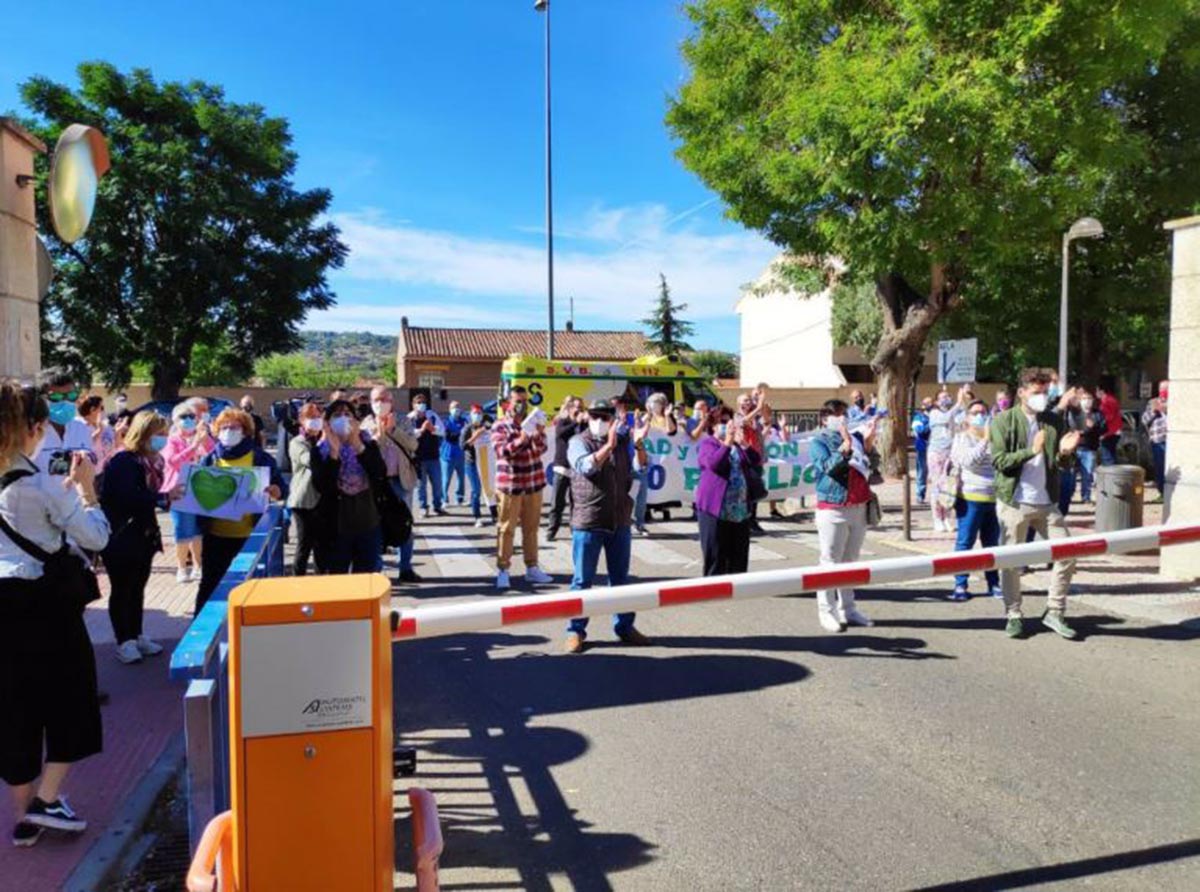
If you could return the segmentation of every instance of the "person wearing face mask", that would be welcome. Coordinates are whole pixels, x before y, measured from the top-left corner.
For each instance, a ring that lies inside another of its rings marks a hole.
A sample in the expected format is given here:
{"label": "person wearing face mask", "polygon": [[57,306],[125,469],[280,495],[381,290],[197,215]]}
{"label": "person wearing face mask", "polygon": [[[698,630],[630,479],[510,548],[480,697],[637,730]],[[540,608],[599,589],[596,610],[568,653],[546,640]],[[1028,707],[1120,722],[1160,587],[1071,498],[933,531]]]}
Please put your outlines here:
{"label": "person wearing face mask", "polygon": [[321,496],[318,507],[321,517],[321,539],[318,545],[319,565],[323,572],[335,574],[379,572],[382,568],[383,533],[382,523],[372,487],[387,486],[386,468],[378,446],[361,428],[352,403],[339,401],[329,405],[324,412],[325,425],[321,440],[313,452],[313,482]]}
{"label": "person wearing face mask", "polygon": [[[321,496],[313,481],[313,451],[320,439],[324,429],[323,411],[314,402],[306,402],[298,412],[300,431],[289,442],[288,451],[292,472],[287,503],[296,526],[296,542],[293,563],[293,575],[298,576],[306,575],[310,558],[316,553],[316,543],[320,540],[319,517],[317,509]],[[325,572],[318,559],[316,568],[319,573]]]}
{"label": "person wearing face mask", "polygon": [[1012,407],[1012,401],[1007,388],[1000,388],[996,393],[995,399],[991,411],[993,417]]}
{"label": "person wearing face mask", "polygon": [[417,438],[418,497],[423,517],[430,517],[430,504],[427,487],[432,490],[433,513],[443,516],[443,487],[440,462],[441,444],[445,436],[445,428],[441,419],[428,406],[427,398],[421,393],[413,397],[412,411],[408,417]]}
{"label": "person wearing face mask", "polygon": [[873,396],[869,404],[861,390],[855,389],[850,393],[850,404],[847,411],[847,416],[851,425],[863,424],[876,414],[877,407]]}
{"label": "person wearing face mask", "polygon": [[[229,408],[222,411],[214,423],[217,442],[215,450],[205,456],[201,462],[203,466],[236,468],[263,467],[269,470],[269,483],[265,491],[272,500],[286,499],[288,489],[272,456],[255,442],[253,420],[242,410]],[[237,520],[206,518],[202,519],[203,539],[201,566],[201,578],[196,600],[196,613],[200,611],[217,586],[256,525],[260,515],[248,514]]]}
{"label": "person wearing face mask", "polygon": [[697,400],[694,404],[691,416],[687,419],[686,432],[693,441],[698,441],[708,434],[706,419],[710,409],[706,400]]}
{"label": "person wearing face mask", "polygon": [[[990,441],[996,476],[997,513],[1004,545],[1025,543],[1027,530],[1032,526],[1045,538],[1067,538],[1070,534],[1064,519],[1057,507],[1060,483],[1060,469],[1069,464],[1080,439],[1079,431],[1067,431],[1058,407],[1050,408],[1048,397],[1049,376],[1043,369],[1031,368],[1021,373],[1020,404],[997,417],[991,426]],[[1065,621],[1066,601],[1076,561],[1065,560],[1054,563],[1043,624],[1064,638],[1073,639],[1077,634]],[[1023,636],[1022,600],[1019,569],[1007,569],[1002,572],[1002,583],[1007,619],[1005,629],[1010,638]]]}
{"label": "person wearing face mask", "polygon": [[1163,380],[1160,384],[1158,397],[1150,400],[1142,416],[1142,420],[1147,429],[1151,446],[1154,470],[1155,482],[1160,501],[1165,496],[1165,477],[1167,438],[1168,433],[1167,408],[1168,382]]}
{"label": "person wearing face mask", "polygon": [[0,382],[0,777],[9,787],[17,819],[10,840],[15,847],[34,846],[46,828],[80,834],[88,825],[60,795],[72,764],[102,751],[102,727],[94,654],[80,604],[67,600],[56,579],[48,578],[47,558],[65,548],[64,540],[96,552],[107,546],[110,526],[96,499],[93,464],[84,452],[72,454],[67,475],[50,475],[39,470],[35,460],[48,426],[49,405],[39,389]]}
{"label": "person wearing face mask", "polygon": [[255,430],[254,439],[259,446],[266,447],[265,424],[264,419],[259,415],[255,413],[255,405],[252,397],[248,393],[241,398],[239,405],[242,411],[248,414],[253,421]]}
{"label": "person wearing face mask", "polygon": [[[834,399],[826,402],[821,409],[821,431],[810,440],[810,463],[816,471],[815,485],[818,501],[815,517],[819,540],[821,565],[828,566],[857,561],[867,531],[867,507],[871,500],[869,453],[874,446],[876,419],[872,419],[865,428],[858,426],[852,434],[848,421],[847,403]],[[821,590],[817,592],[818,621],[822,628],[831,632],[842,632],[850,625],[869,627],[874,623],[856,606],[856,592],[850,588]]]}
{"label": "person wearing face mask", "polygon": [[700,474],[694,496],[700,543],[703,559],[703,575],[708,576],[747,572],[748,568],[752,513],[747,477],[752,468],[762,468],[762,454],[750,444],[748,424],[734,417],[726,406],[717,406],[708,413],[708,435],[701,439],[697,447],[697,458]]}
{"label": "person wearing face mask", "polygon": [[[1083,456],[1085,443],[1098,442],[1099,432],[1093,417],[1094,405],[1090,395],[1081,388],[1073,388],[1060,397],[1058,410],[1064,421],[1066,430],[1079,432],[1080,436],[1079,444],[1069,463],[1061,467],[1058,506],[1060,512],[1064,517],[1068,515],[1071,502],[1075,493],[1077,481],[1081,483],[1081,500],[1087,501],[1091,493],[1091,479],[1085,479]],[[1090,454],[1093,470],[1095,454],[1093,445]],[[1086,398],[1088,406],[1086,410],[1082,407]],[[1099,423],[1104,424],[1102,415]]]}
{"label": "person wearing face mask", "polygon": [[570,470],[568,462],[568,449],[571,440],[586,427],[586,419],[581,424],[581,402],[576,396],[567,396],[554,420],[553,438],[554,446],[552,501],[551,509],[549,513],[546,537],[549,542],[554,540],[562,523],[563,515],[566,509],[570,492]]}
{"label": "person wearing face mask", "polygon": [[[193,397],[178,404],[172,409],[172,423],[166,445],[161,453],[164,465],[163,481],[159,492],[170,494],[178,484],[184,466],[199,463],[216,448],[216,441],[211,435],[206,419],[207,403]],[[170,513],[175,544],[177,570],[176,581],[182,583],[199,581],[202,562],[202,535],[198,516],[171,508]],[[187,566],[190,556],[192,569]]]}
{"label": "person wearing face mask", "polygon": [[928,449],[931,432],[929,418],[929,414],[933,407],[933,399],[926,396],[922,401],[920,407],[914,411],[911,426],[916,463],[916,492],[918,502],[924,504],[927,499],[928,461]]}
{"label": "person wearing face mask", "polygon": [[[81,398],[77,403],[77,417],[87,425],[92,433],[91,450],[94,456],[98,475],[102,475],[107,462],[114,452],[116,436],[112,428],[108,423],[103,408],[103,399],[94,395]],[[103,489],[99,484],[97,489]]]}
{"label": "person wearing face mask", "polygon": [[115,654],[117,660],[125,664],[140,663],[145,656],[161,654],[163,647],[143,635],[143,605],[154,557],[163,547],[156,511],[163,499],[164,462],[161,455],[168,442],[168,420],[152,411],[144,410],[136,414],[125,436],[126,449],[113,457],[106,472],[101,503],[112,532],[102,556],[111,584],[108,608],[117,648]]}
{"label": "person wearing face mask", "polygon": [[1093,392],[1087,388],[1078,388],[1079,398],[1078,402],[1081,419],[1081,427],[1075,428],[1081,431],[1079,444],[1076,450],[1076,458],[1081,502],[1089,504],[1093,502],[1092,498],[1095,470],[1097,464],[1100,439],[1106,430],[1107,424],[1103,414],[1099,411]]}
{"label": "person wearing face mask", "polygon": [[497,535],[497,567],[496,586],[498,590],[507,590],[510,585],[509,569],[511,565],[515,533],[518,526],[522,533],[522,554],[526,569],[525,578],[529,583],[544,584],[553,582],[553,578],[538,566],[538,532],[543,495],[546,480],[542,456],[548,449],[544,427],[527,428],[528,397],[524,387],[518,386],[511,388],[507,414],[492,427],[490,437],[496,459],[495,486],[498,512]]}
{"label": "person wearing face mask", "polygon": [[49,404],[49,422],[45,427],[45,435],[38,449],[35,461],[42,473],[48,473],[51,460],[57,454],[81,452],[86,453],[95,466],[96,458],[93,448],[93,429],[78,417],[76,405],[80,397],[80,388],[71,374],[60,369],[49,369],[38,375],[38,384]]}
{"label": "person wearing face mask", "polygon": [[[973,548],[977,538],[985,549],[998,545],[1000,533],[995,500],[995,471],[991,455],[988,427],[991,417],[988,407],[982,400],[974,400],[966,408],[966,427],[956,436],[952,452],[952,461],[961,473],[961,491],[955,508],[958,520],[955,551],[968,551]],[[970,600],[967,572],[956,575],[955,587],[950,597],[953,602]],[[987,570],[985,576],[989,593],[996,598],[1003,597],[997,570]]]}
{"label": "person wearing face mask", "polygon": [[107,416],[110,425],[115,425],[117,417],[128,410],[128,400],[126,394],[120,393],[115,397],[113,405],[115,410]]}
{"label": "person wearing face mask", "polygon": [[1124,423],[1120,402],[1117,395],[1115,379],[1111,376],[1103,376],[1096,391],[1099,398],[1098,408],[1105,418],[1106,427],[1100,438],[1100,461],[1102,465],[1114,465],[1118,463],[1117,449]]}
{"label": "person wearing face mask", "polygon": [[481,509],[482,486],[478,468],[476,450],[482,440],[488,436],[489,428],[485,423],[483,409],[479,404],[470,404],[468,420],[460,432],[460,445],[463,451],[465,472],[470,486],[470,501],[475,528],[484,526]]}
{"label": "person wearing face mask", "polygon": [[958,391],[957,401],[945,390],[940,391],[935,405],[929,412],[930,437],[927,458],[930,502],[934,532],[950,532],[954,530],[954,509],[948,505],[949,500],[942,498],[943,491],[949,484],[950,455],[955,435],[962,421],[967,399],[968,388],[964,387]]}
{"label": "person wearing face mask", "polygon": [[[598,567],[600,555],[604,553],[609,586],[627,584],[631,559],[631,530],[633,501],[630,497],[633,465],[648,463],[644,440],[647,428],[642,427],[632,436],[620,433],[613,423],[615,413],[605,400],[597,400],[589,407],[585,426],[570,440],[567,460],[572,468],[571,483],[573,494],[571,514],[572,548],[574,572],[570,590],[584,590],[592,586]],[[627,612],[614,616],[613,627],[615,636],[627,645],[644,646],[652,642],[634,626],[635,613]],[[581,616],[570,621],[563,650],[576,655],[584,650],[589,619]]]}
{"label": "person wearing face mask", "polygon": [[442,478],[444,503],[449,505],[451,501],[451,482],[453,477],[457,476],[457,488],[455,494],[456,503],[461,506],[465,500],[465,460],[460,441],[462,430],[467,420],[461,409],[460,401],[452,400],[449,405],[447,415],[443,421],[444,435],[440,445],[440,473]]}
{"label": "person wearing face mask", "polygon": [[[391,390],[383,386],[376,386],[370,393],[372,414],[363,422],[362,428],[378,446],[384,461],[388,483],[398,501],[411,511],[418,480],[417,465],[414,458],[418,448],[418,439],[408,415],[396,415]],[[415,583],[422,580],[412,566],[416,537],[411,535],[398,548],[398,581],[402,583]]]}

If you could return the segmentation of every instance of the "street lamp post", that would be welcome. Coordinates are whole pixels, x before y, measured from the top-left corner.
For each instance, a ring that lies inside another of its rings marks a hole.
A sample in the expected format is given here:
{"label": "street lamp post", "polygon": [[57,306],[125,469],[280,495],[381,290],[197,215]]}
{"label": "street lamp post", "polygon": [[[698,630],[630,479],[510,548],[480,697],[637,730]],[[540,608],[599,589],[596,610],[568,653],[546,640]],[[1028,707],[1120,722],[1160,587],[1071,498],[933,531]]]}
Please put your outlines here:
{"label": "street lamp post", "polygon": [[551,106],[551,36],[549,0],[535,0],[534,7],[536,11],[544,13],[545,19],[545,201],[547,260],[547,290],[548,308],[547,359],[554,359],[554,283],[553,250],[552,175]]}
{"label": "street lamp post", "polygon": [[1060,321],[1058,371],[1061,386],[1065,388],[1067,384],[1068,324],[1069,252],[1071,241],[1082,238],[1097,238],[1104,234],[1103,225],[1093,217],[1083,217],[1074,222],[1063,237],[1062,254],[1062,276],[1060,310]]}

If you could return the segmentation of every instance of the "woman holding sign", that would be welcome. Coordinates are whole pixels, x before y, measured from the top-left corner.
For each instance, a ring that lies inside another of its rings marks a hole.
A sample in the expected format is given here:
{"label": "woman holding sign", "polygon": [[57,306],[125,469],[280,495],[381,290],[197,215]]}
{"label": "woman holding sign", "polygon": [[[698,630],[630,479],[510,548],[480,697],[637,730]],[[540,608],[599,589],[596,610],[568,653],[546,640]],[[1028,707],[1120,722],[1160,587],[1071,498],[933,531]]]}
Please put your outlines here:
{"label": "woman holding sign", "polygon": [[[239,409],[228,408],[221,412],[214,424],[217,441],[215,451],[205,456],[201,467],[228,468],[265,467],[269,472],[269,483],[265,491],[269,498],[279,500],[286,496],[287,488],[272,456],[259,445],[255,435],[255,425],[249,414]],[[203,519],[202,574],[196,602],[197,614],[216,589],[225,573],[256,525],[260,514],[248,513],[237,520],[229,520],[212,517]]]}
{"label": "woman holding sign", "polygon": [[719,406],[708,413],[704,423],[708,431],[698,445],[699,480],[694,497],[704,568],[703,573],[707,576],[746,572],[748,568],[752,504],[747,476],[748,469],[762,469],[762,455],[750,445],[750,430],[741,420],[733,420],[728,407]]}

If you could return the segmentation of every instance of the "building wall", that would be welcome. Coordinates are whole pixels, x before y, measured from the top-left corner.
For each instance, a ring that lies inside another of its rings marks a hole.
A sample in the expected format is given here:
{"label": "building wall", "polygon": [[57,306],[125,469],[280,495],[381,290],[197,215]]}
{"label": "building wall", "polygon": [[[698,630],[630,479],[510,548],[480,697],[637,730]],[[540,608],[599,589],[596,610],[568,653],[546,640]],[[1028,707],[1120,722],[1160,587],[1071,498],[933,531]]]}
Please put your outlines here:
{"label": "building wall", "polygon": [[0,120],[0,377],[31,378],[40,370],[40,346],[36,216],[33,185],[17,186],[16,179],[18,174],[33,174],[35,147],[23,136]]}
{"label": "building wall", "polygon": [[411,359],[405,356],[398,365],[398,386],[405,388],[415,388],[421,386],[421,374],[442,375],[446,388],[465,387],[473,388],[484,387],[491,387],[494,393],[499,388],[501,360],[485,360],[473,361],[457,359],[442,360],[429,358]]}
{"label": "building wall", "polygon": [[827,291],[807,298],[792,294],[747,295],[739,303],[737,309],[741,317],[740,334],[740,380],[743,387],[750,387],[764,381],[774,388],[839,388],[847,382],[832,360],[834,346],[831,333],[831,296]]}

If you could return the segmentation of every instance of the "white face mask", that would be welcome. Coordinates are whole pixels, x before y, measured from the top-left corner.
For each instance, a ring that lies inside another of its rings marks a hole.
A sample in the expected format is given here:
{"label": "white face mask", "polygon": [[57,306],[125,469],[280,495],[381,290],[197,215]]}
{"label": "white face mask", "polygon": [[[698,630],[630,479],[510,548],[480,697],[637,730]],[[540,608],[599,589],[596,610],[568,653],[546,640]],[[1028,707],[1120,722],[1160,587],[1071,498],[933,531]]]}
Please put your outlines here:
{"label": "white face mask", "polygon": [[728,427],[727,423],[721,423],[716,427],[715,436],[719,439],[724,439],[727,435]]}
{"label": "white face mask", "polygon": [[1047,404],[1047,395],[1044,393],[1030,395],[1026,400],[1026,405],[1032,412],[1039,413],[1045,411]]}
{"label": "white face mask", "polygon": [[600,438],[607,436],[610,426],[610,422],[604,419],[593,418],[588,421],[590,433],[594,436]]}
{"label": "white face mask", "polygon": [[351,427],[351,420],[349,416],[337,416],[330,420],[330,426],[334,433],[341,437],[345,437],[350,433]]}
{"label": "white face mask", "polygon": [[842,426],[843,420],[840,416],[829,416],[825,422],[825,426],[828,430],[835,431],[840,431]]}
{"label": "white face mask", "polygon": [[218,434],[218,440],[225,448],[231,448],[240,444],[244,438],[243,432],[239,429],[235,428],[224,428]]}
{"label": "white face mask", "polygon": [[1083,399],[1080,403],[1081,407],[1083,411],[1088,412],[1092,410],[1093,404],[1093,399]]}
{"label": "white face mask", "polygon": [[323,422],[321,418],[314,418],[305,419],[304,424],[306,429],[311,432],[320,432],[323,427]]}
{"label": "white face mask", "polygon": [[372,402],[371,406],[373,412],[376,417],[391,413],[393,409],[393,403],[390,401],[382,401],[380,402]]}
{"label": "white face mask", "polygon": [[422,403],[416,403],[413,410],[415,414],[421,414],[425,412],[427,408],[426,404]]}

